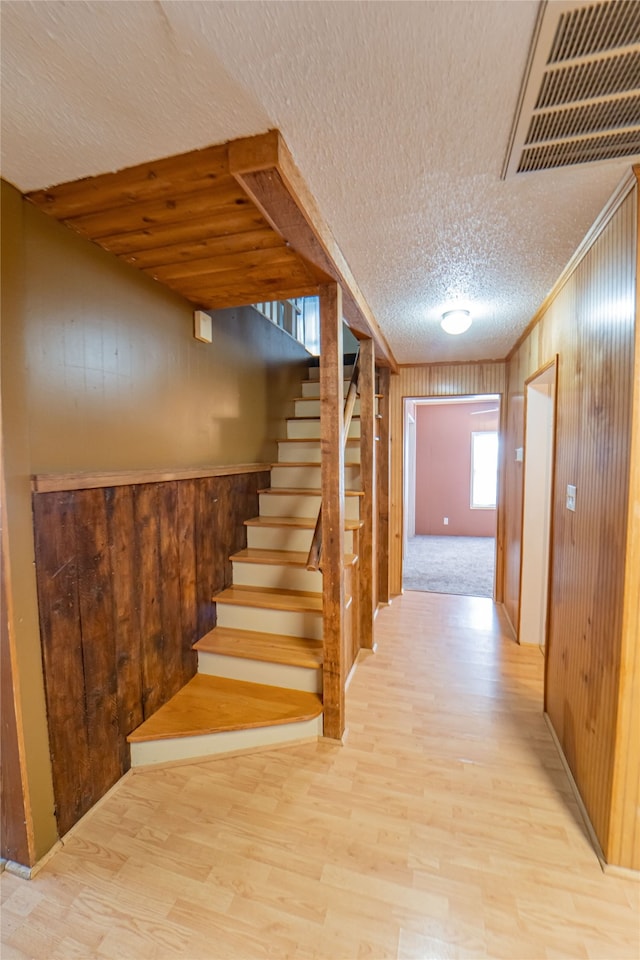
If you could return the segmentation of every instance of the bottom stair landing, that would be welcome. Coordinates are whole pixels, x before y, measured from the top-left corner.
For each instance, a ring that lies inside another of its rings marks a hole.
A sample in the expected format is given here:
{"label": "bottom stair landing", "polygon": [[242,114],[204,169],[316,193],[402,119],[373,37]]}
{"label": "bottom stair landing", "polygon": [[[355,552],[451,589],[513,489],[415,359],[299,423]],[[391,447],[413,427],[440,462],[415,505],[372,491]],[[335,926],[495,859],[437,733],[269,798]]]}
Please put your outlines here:
{"label": "bottom stair landing", "polygon": [[314,738],[322,735],[322,700],[317,694],[221,677],[198,674],[161,708],[127,737],[131,747],[131,766],[136,766],[208,756]]}

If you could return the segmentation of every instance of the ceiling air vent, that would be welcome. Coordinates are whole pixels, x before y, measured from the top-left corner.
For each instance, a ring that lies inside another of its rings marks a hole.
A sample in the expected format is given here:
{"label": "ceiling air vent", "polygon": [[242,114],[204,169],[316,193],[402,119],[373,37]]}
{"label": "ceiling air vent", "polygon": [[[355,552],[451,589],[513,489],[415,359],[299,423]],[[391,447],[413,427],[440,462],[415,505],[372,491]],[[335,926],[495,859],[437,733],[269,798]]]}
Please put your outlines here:
{"label": "ceiling air vent", "polygon": [[572,0],[557,2],[541,4],[502,178],[517,174],[603,160],[640,155],[640,0]]}

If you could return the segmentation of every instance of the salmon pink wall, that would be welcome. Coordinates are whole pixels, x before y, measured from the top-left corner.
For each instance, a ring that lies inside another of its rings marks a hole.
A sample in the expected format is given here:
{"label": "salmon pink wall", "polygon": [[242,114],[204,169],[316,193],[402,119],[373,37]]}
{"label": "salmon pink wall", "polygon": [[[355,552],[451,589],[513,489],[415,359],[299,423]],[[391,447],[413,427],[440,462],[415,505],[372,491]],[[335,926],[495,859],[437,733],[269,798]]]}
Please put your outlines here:
{"label": "salmon pink wall", "polygon": [[[495,536],[496,524],[496,509],[470,509],[471,457],[471,433],[479,431],[498,430],[499,414],[495,409],[498,405],[498,401],[416,404],[416,535]],[[448,525],[443,524],[443,517],[449,517]]]}

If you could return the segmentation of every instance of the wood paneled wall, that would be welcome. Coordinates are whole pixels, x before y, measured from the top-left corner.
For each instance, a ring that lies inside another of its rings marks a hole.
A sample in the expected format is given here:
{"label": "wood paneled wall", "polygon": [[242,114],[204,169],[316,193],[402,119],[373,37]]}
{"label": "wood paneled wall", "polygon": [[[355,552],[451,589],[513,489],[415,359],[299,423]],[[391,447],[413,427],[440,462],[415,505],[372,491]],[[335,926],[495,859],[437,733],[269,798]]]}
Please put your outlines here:
{"label": "wood paneled wall", "polygon": [[640,191],[636,186],[636,290],[635,313],[635,360],[633,388],[627,537],[621,655],[621,663],[616,726],[618,733],[614,769],[608,854],[611,861],[640,869],[640,239],[638,233],[640,222]]}
{"label": "wood paneled wall", "polygon": [[[391,493],[390,516],[390,593],[397,596],[402,590],[403,473],[403,397],[441,397],[483,394],[503,394],[505,387],[505,365],[502,360],[472,363],[433,364],[400,367],[399,375],[391,375],[391,407],[390,412],[391,428]],[[500,565],[502,552],[500,548],[501,522],[501,509],[499,509],[498,522],[498,568],[496,572],[496,582],[501,583]]]}
{"label": "wood paneled wall", "polygon": [[[508,363],[508,412],[505,496],[507,514],[505,588],[506,605],[513,624],[518,622],[521,535],[522,465],[514,460],[513,451],[523,443],[524,380],[559,354],[555,494],[553,512],[549,634],[547,652],[546,708],[578,787],[606,858],[622,865],[640,867],[639,844],[611,844],[612,811],[616,806],[628,812],[629,821],[637,815],[637,730],[636,745],[635,787],[625,798],[613,796],[617,790],[626,790],[622,771],[615,786],[614,771],[623,742],[628,740],[630,718],[619,719],[621,682],[632,667],[630,658],[637,650],[637,623],[635,619],[635,644],[627,643],[627,664],[621,661],[624,603],[633,386],[637,227],[635,189],[622,203],[568,276]],[[636,557],[634,571],[627,570],[627,594],[636,600],[640,589]],[[565,510],[566,485],[577,485],[576,513]]]}
{"label": "wood paneled wall", "polygon": [[258,513],[258,489],[270,485],[267,471],[179,481],[35,494],[33,500],[39,609],[54,786],[59,834],[63,835],[129,768],[129,752],[125,737],[190,679],[197,669],[193,643],[216,624],[212,595],[232,582],[229,555],[246,545],[244,520]]}

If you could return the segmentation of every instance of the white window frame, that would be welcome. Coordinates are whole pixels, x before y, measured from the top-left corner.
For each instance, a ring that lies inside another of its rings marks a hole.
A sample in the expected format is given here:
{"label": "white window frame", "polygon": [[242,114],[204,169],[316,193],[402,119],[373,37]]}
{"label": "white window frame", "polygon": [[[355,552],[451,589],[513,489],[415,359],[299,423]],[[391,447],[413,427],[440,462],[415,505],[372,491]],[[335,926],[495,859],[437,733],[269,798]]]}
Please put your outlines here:
{"label": "white window frame", "polygon": [[[485,430],[483,431],[473,431],[471,435],[470,482],[470,509],[475,510],[497,510],[499,449],[499,434],[497,430]],[[482,504],[474,502],[474,480],[475,438],[479,436],[485,436],[489,434],[496,437],[496,489],[495,502],[492,504]]]}

